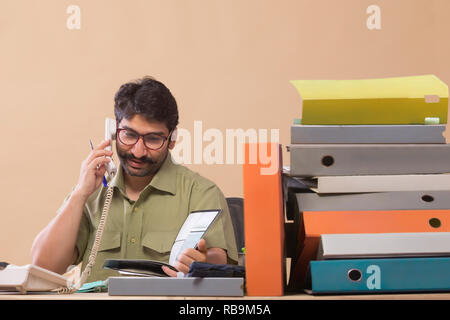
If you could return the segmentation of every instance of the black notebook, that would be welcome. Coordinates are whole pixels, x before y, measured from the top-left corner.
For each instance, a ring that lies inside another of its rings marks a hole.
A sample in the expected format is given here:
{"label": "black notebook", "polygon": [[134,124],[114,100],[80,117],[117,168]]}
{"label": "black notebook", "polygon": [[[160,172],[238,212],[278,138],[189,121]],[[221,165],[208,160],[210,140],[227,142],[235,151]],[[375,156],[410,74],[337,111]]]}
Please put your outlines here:
{"label": "black notebook", "polygon": [[149,260],[144,260],[136,259],[138,260],[122,259],[107,259],[104,263],[103,268],[116,270],[125,275],[144,276],[150,276],[167,277],[168,275],[162,270],[162,266],[166,266],[175,271],[178,272],[174,267],[168,264],[159,261]]}

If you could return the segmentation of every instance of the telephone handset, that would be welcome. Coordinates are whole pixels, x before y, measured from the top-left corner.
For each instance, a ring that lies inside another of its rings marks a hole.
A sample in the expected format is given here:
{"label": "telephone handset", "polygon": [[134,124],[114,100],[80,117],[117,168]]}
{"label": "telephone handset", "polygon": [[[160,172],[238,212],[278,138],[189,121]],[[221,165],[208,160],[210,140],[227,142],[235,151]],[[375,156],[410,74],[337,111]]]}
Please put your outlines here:
{"label": "telephone handset", "polygon": [[[105,121],[105,140],[111,140],[111,144],[104,149],[111,151],[112,149],[112,140],[116,140],[116,121],[110,118],[106,118]],[[107,171],[109,176],[111,177],[115,175],[117,171],[117,168],[112,160],[107,164],[106,169]]]}

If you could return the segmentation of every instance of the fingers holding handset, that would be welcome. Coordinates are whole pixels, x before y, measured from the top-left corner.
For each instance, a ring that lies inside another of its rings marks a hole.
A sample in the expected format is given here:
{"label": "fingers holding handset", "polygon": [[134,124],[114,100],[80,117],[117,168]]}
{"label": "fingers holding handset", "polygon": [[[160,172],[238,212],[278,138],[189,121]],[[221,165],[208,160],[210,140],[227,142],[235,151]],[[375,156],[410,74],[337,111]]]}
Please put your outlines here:
{"label": "fingers holding handset", "polygon": [[[110,144],[112,140],[106,140],[104,141],[103,141],[93,149],[85,161],[88,168],[91,169],[95,168],[97,170],[103,168],[105,164],[111,161],[111,157],[113,154],[112,150],[106,149]],[[98,177],[100,175],[100,171],[95,171],[95,173]],[[101,175],[105,174],[103,172]]]}
{"label": "fingers holding handset", "polygon": [[113,151],[105,150],[93,150],[86,159],[86,161],[88,165],[93,161],[101,157],[105,158],[106,157],[111,157],[113,153],[111,152]]}
{"label": "fingers holding handset", "polygon": [[89,154],[87,158],[82,162],[78,183],[76,189],[80,194],[87,198],[99,187],[102,182],[103,177],[106,171],[106,165],[111,161],[112,151],[104,149],[111,144],[111,140],[105,140],[95,147],[93,149]]}

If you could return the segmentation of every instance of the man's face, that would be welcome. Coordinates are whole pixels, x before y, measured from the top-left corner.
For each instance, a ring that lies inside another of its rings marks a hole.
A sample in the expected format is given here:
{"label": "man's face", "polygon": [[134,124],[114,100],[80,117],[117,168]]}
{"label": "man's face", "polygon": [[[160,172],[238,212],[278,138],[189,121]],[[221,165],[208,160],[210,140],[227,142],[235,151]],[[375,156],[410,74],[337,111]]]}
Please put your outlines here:
{"label": "man's face", "polygon": [[[145,145],[142,137],[133,145],[126,145],[120,141],[119,136],[117,139],[116,148],[119,160],[124,170],[128,175],[140,177],[151,176],[155,174],[162,165],[168,153],[168,149],[172,149],[174,145],[174,142],[170,142],[168,138],[164,141],[160,149],[156,150],[151,150]],[[146,135],[150,133],[154,133],[162,137],[168,137],[169,132],[165,124],[157,121],[149,121],[144,117],[140,115],[135,115],[134,117],[128,120],[124,118],[118,125],[118,129],[127,129],[131,133],[139,135]]]}

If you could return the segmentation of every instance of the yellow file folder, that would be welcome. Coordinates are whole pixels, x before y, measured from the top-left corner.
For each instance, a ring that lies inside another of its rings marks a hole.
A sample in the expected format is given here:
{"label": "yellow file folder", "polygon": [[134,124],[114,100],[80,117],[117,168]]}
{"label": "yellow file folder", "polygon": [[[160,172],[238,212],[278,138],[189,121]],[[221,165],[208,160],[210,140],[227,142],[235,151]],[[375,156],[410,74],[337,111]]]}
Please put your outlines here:
{"label": "yellow file folder", "polygon": [[374,79],[352,80],[295,80],[291,81],[298,91],[303,101],[302,124],[308,125],[367,125],[390,124],[443,124],[447,123],[448,97],[448,86],[434,75]]}

